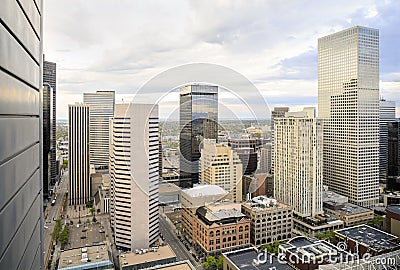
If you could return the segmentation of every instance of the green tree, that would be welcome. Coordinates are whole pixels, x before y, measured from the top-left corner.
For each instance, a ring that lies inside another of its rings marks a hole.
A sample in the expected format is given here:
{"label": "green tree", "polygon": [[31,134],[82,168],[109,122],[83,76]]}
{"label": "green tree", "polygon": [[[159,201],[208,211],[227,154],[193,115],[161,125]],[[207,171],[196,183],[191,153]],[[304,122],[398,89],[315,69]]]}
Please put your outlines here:
{"label": "green tree", "polygon": [[95,212],[95,207],[94,209],[93,207],[88,210],[90,211],[93,216]]}
{"label": "green tree", "polygon": [[62,169],[66,169],[68,166],[68,160],[67,159],[63,159]]}
{"label": "green tree", "polygon": [[378,215],[376,216],[369,222],[367,224],[374,227],[381,228],[382,228],[383,224],[383,217]]}
{"label": "green tree", "polygon": [[208,270],[213,270],[217,269],[217,262],[214,256],[207,256],[206,259],[206,261],[202,263],[203,267],[207,269]]}
{"label": "green tree", "polygon": [[57,219],[56,222],[52,235],[53,240],[57,242],[59,239],[59,238],[62,228],[61,220],[59,219]]}
{"label": "green tree", "polygon": [[68,243],[69,235],[69,230],[68,226],[65,226],[63,230],[60,235],[61,249],[64,249],[65,245]]}
{"label": "green tree", "polygon": [[218,258],[217,262],[216,260],[216,265],[217,269],[222,270],[223,268],[223,257],[221,254]]}

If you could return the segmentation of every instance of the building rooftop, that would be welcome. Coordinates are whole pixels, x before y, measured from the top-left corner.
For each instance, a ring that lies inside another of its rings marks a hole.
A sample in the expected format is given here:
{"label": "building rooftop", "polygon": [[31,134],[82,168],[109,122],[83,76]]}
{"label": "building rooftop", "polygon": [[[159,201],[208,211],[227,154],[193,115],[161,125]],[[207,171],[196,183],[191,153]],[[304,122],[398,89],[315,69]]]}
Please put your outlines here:
{"label": "building rooftop", "polygon": [[126,266],[142,264],[143,263],[162,260],[172,258],[176,258],[176,256],[172,249],[167,245],[163,246],[161,246],[157,248],[139,249],[135,250],[135,252],[126,253],[119,256],[120,266],[126,267]]}
{"label": "building rooftop", "polygon": [[369,247],[369,248],[378,252],[383,251],[387,249],[391,249],[398,246],[393,241],[399,238],[394,235],[385,232],[364,224],[360,225],[335,231],[335,233],[340,237],[349,239],[353,241],[357,241],[358,243]]}
{"label": "building rooftop", "polygon": [[372,210],[350,203],[338,204],[334,202],[325,202],[325,204],[335,206],[339,208],[335,209],[336,212],[342,213],[346,215],[351,215],[368,212],[371,212]]}
{"label": "building rooftop", "polygon": [[218,195],[224,196],[228,194],[230,192],[228,192],[222,188],[216,185],[201,184],[192,188],[182,190],[186,193],[186,194],[192,197],[215,196]]}
{"label": "building rooftop", "polygon": [[114,269],[114,267],[110,256],[109,247],[107,243],[102,243],[102,244],[94,246],[85,247],[72,249],[61,252],[60,257],[58,268],[59,270],[68,269],[83,269],[80,267],[85,267],[84,269],[94,269],[102,267],[111,267],[108,269]]}
{"label": "building rooftop", "polygon": [[252,209],[254,211],[270,211],[279,209],[283,208],[287,208],[291,206],[278,202],[276,199],[270,198],[266,196],[258,196],[249,200],[244,203],[243,204],[244,207],[248,207]]}
{"label": "building rooftop", "polygon": [[178,262],[161,265],[153,266],[155,267],[145,268],[148,270],[154,270],[158,269],[167,270],[195,270],[194,266],[191,264],[189,260],[184,260],[186,261],[180,261]]}
{"label": "building rooftop", "polygon": [[239,269],[244,270],[267,270],[271,269],[280,270],[286,270],[293,269],[286,264],[279,262],[276,257],[267,254],[267,258],[263,257],[260,259],[265,260],[265,263],[258,263],[258,256],[260,253],[255,248],[251,247],[247,248],[229,252],[223,254],[224,257]]}
{"label": "building rooftop", "polygon": [[204,207],[200,207],[197,211],[198,215],[199,215],[211,223],[233,218],[241,218],[246,216],[236,209],[223,209],[216,211],[210,211]]}
{"label": "building rooftop", "polygon": [[314,262],[318,264],[333,263],[352,260],[354,259],[354,255],[326,241],[307,238],[303,236],[299,236],[289,240],[287,244],[280,245],[280,249],[284,251],[285,253],[289,253],[290,259],[297,258],[296,261],[299,261],[300,265],[303,262],[308,262],[306,263]]}
{"label": "building rooftop", "polygon": [[400,205],[391,205],[389,206],[388,207],[387,205],[386,210],[396,214],[399,214],[400,216]]}
{"label": "building rooftop", "polygon": [[176,193],[181,191],[180,187],[172,183],[161,183],[159,186],[159,193],[162,194]]}
{"label": "building rooftop", "polygon": [[334,192],[332,191],[326,190],[325,192],[324,190],[322,196],[323,202],[332,202],[343,203],[348,202],[348,197],[342,195]]}

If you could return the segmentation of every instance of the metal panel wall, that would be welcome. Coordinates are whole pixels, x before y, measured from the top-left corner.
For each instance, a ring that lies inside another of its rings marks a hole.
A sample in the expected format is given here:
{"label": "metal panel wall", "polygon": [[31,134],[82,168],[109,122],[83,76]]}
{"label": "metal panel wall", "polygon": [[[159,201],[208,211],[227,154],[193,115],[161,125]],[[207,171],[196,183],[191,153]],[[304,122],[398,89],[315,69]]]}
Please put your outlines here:
{"label": "metal panel wall", "polygon": [[40,11],[42,7],[42,0],[2,0],[0,4],[0,269],[42,269],[43,261],[42,257],[43,251],[41,242],[42,236],[42,222],[41,143],[40,113],[41,99],[40,95],[41,83],[42,42],[41,38],[42,28],[42,19]]}

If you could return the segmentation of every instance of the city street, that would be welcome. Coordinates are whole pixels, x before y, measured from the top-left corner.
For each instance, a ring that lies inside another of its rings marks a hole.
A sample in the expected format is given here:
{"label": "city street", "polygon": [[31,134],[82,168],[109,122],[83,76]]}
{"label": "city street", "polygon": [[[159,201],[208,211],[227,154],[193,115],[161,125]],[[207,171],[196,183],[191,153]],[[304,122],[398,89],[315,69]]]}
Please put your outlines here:
{"label": "city street", "polygon": [[[55,192],[55,195],[52,196],[44,213],[45,218],[44,219],[44,231],[43,235],[44,247],[44,253],[45,267],[47,267],[47,263],[50,257],[49,253],[51,250],[51,242],[52,234],[55,224],[55,222],[59,217],[61,210],[64,196],[67,192],[68,188],[67,185],[67,181],[68,175],[66,169],[60,179],[60,184]],[[54,206],[51,206],[51,202],[55,197],[57,198]]]}
{"label": "city street", "polygon": [[176,234],[175,233],[175,229],[173,225],[171,223],[167,221],[165,216],[161,214],[159,219],[160,221],[159,225],[160,227],[160,233],[164,236],[165,240],[165,241],[173,250],[177,257],[178,262],[179,261],[184,260],[190,260],[190,262],[194,265],[196,269],[204,269],[201,264],[200,262],[196,262],[192,255],[190,253],[186,248],[182,242],[178,239]]}

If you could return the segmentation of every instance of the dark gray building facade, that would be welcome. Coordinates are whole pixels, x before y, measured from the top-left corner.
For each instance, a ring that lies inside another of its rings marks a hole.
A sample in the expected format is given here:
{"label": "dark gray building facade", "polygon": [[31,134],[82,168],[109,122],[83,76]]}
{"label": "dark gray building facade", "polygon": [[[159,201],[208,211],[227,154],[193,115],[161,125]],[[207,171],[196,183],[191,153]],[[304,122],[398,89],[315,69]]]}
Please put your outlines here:
{"label": "dark gray building facade", "polygon": [[182,187],[190,187],[194,184],[199,183],[199,164],[201,143],[205,139],[213,139],[217,140],[218,134],[218,86],[194,84],[185,86],[180,89],[180,181],[179,185]]}
{"label": "dark gray building facade", "polygon": [[42,269],[43,262],[42,233],[43,224],[42,215],[42,157],[41,101],[42,79],[42,0],[23,1],[10,0],[1,2],[0,10],[0,169],[0,269]]}
{"label": "dark gray building facade", "polygon": [[43,194],[46,199],[49,195],[50,187],[54,185],[58,179],[56,159],[56,63],[45,61],[43,61]]}

